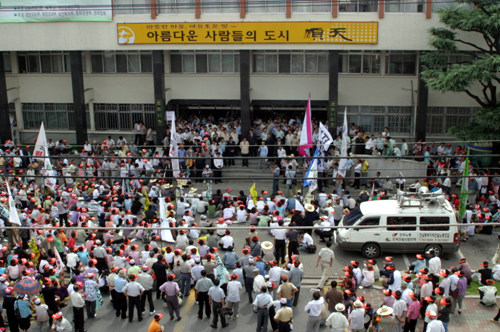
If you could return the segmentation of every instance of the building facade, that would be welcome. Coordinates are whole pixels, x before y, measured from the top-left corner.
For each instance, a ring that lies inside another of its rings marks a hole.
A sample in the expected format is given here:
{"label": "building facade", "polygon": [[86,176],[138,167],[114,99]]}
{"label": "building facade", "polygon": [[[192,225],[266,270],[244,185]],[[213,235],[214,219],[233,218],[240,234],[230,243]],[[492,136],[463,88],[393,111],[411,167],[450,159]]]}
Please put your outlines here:
{"label": "building facade", "polygon": [[[89,15],[105,9],[112,15],[105,21],[22,22],[0,23],[0,49],[3,58],[6,86],[0,91],[16,124],[14,135],[22,142],[33,142],[42,120],[49,137],[66,138],[70,143],[112,135],[132,135],[135,121],[141,121],[162,133],[165,127],[164,110],[176,111],[178,117],[190,114],[242,117],[244,129],[255,117],[286,116],[302,116],[307,98],[311,94],[313,117],[339,123],[346,108],[349,121],[360,125],[369,133],[381,132],[387,126],[393,135],[410,139],[442,139],[451,126],[469,121],[477,106],[469,97],[462,93],[444,94],[426,89],[419,78],[421,53],[429,50],[429,28],[439,26],[438,11],[455,3],[447,0],[357,0],[351,1],[325,0],[86,0],[96,4],[80,7]],[[450,62],[470,61],[465,54],[450,55]]]}

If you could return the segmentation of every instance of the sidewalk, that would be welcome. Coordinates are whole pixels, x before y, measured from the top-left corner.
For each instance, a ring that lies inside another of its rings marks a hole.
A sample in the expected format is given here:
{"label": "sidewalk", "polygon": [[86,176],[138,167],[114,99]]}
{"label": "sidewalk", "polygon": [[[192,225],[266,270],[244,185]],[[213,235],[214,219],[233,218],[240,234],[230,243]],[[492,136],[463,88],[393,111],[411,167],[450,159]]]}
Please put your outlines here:
{"label": "sidewalk", "polygon": [[[450,316],[450,321],[448,329],[449,332],[468,332],[472,331],[481,332],[489,332],[500,331],[500,322],[495,323],[490,321],[496,314],[498,310],[496,306],[487,307],[480,304],[477,297],[468,297],[464,299],[464,303],[461,315],[455,314]],[[378,308],[383,301],[383,295],[381,290],[371,289],[364,289],[360,290],[357,290],[356,295],[365,297],[367,303],[371,303],[374,308]],[[423,319],[419,318],[416,331],[423,331]]]}

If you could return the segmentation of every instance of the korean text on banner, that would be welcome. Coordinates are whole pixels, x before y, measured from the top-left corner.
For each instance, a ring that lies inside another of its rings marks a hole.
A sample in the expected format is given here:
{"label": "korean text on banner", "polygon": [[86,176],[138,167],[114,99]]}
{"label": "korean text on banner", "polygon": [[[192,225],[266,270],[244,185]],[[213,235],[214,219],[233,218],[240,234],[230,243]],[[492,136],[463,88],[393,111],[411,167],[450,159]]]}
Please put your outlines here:
{"label": "korean text on banner", "polygon": [[112,21],[112,0],[0,0],[0,23],[19,23],[42,22],[86,21]]}
{"label": "korean text on banner", "polygon": [[333,143],[333,139],[327,127],[325,126],[320,122],[319,125],[319,144],[322,151],[325,152],[329,149],[330,145]]}
{"label": "korean text on banner", "polygon": [[163,22],[155,23],[117,23],[117,39],[119,45],[136,44],[378,44],[378,22],[203,22]]}

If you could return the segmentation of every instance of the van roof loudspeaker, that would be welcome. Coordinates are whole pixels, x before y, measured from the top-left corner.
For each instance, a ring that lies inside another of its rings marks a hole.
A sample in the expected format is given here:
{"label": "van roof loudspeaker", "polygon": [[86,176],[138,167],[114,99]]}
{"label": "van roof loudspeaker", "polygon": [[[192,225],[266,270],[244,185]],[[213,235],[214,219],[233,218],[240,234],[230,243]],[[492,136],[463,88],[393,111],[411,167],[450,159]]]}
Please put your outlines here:
{"label": "van roof loudspeaker", "polygon": [[433,209],[431,210],[438,209],[440,206],[440,202],[439,204],[438,200],[432,200],[428,202],[427,207],[429,209]]}
{"label": "van roof loudspeaker", "polygon": [[429,188],[426,186],[422,186],[418,189],[418,193],[421,194],[425,194],[429,193]]}

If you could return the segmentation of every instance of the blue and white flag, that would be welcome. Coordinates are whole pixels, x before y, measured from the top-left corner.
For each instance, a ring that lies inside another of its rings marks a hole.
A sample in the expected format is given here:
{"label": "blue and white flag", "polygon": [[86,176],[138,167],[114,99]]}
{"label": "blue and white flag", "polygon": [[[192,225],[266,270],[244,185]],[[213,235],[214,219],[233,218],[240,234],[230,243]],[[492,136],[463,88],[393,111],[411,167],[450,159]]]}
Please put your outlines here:
{"label": "blue and white flag", "polygon": [[310,163],[307,171],[305,175],[303,186],[306,187],[310,186],[309,191],[312,192],[317,188],[318,169],[318,165],[319,159],[318,160],[319,153],[319,149],[316,149],[313,158]]}

